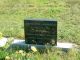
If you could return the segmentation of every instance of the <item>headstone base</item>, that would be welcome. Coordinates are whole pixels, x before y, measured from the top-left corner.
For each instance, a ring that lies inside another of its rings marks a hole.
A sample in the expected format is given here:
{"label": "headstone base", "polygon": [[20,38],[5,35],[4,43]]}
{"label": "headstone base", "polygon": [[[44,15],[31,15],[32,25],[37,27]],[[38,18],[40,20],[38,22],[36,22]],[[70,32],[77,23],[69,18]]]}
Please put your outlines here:
{"label": "headstone base", "polygon": [[46,47],[49,48],[54,47],[55,48],[59,48],[65,51],[66,50],[77,47],[77,45],[70,43],[63,43],[57,42],[57,45],[55,46],[50,46],[40,45],[28,44],[25,43],[25,40],[21,40],[15,39],[12,43],[12,45],[8,48],[17,49],[25,49],[23,50],[31,49],[32,45],[33,46],[38,49],[45,49]]}

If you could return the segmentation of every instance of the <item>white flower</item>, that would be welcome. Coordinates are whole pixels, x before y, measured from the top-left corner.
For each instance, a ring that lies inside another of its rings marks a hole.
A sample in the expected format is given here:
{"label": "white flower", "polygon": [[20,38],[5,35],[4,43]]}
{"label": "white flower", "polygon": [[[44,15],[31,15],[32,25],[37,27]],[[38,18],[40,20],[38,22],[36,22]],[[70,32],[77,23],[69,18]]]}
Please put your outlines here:
{"label": "white flower", "polygon": [[37,51],[36,47],[35,46],[31,46],[31,50],[35,52]]}

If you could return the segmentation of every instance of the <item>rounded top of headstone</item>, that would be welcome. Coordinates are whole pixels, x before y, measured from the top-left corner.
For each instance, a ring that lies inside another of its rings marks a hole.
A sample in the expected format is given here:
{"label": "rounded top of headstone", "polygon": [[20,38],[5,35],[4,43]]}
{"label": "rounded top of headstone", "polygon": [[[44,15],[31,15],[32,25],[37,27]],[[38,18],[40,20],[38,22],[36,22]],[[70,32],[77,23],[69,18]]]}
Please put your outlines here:
{"label": "rounded top of headstone", "polygon": [[30,19],[25,19],[26,22],[26,20],[35,21],[52,21],[56,22],[56,20],[52,19],[40,18],[34,18]]}

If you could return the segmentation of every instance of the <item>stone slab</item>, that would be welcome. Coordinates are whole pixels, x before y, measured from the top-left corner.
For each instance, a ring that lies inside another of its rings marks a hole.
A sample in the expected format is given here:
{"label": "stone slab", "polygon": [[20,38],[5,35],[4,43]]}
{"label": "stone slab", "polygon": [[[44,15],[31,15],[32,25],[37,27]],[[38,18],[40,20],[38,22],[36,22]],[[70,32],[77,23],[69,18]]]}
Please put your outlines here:
{"label": "stone slab", "polygon": [[[29,44],[25,44],[25,40],[23,40],[15,39],[12,43],[12,45],[14,45],[18,46],[16,45],[20,46],[24,46],[24,47],[28,46],[29,47],[34,46],[38,48],[39,47],[40,48],[44,48],[46,46],[42,45],[37,45]],[[59,48],[67,48],[68,49],[76,47],[78,45],[76,45],[72,43],[67,43],[57,42],[57,46],[53,46]]]}
{"label": "stone slab", "polygon": [[0,47],[1,47],[5,46],[6,42],[7,44],[8,38],[3,38],[1,39],[0,40]]}
{"label": "stone slab", "polygon": [[[18,39],[14,39],[14,40],[10,46],[10,47],[14,47],[14,49],[17,45],[19,48],[28,49],[26,48],[31,48],[31,46],[34,46],[38,48],[43,48],[44,50],[45,46],[43,45],[37,45],[29,44],[25,44],[25,40]],[[54,46],[54,47],[66,49],[74,48],[78,45],[71,43],[67,43],[57,42],[57,46]],[[0,47],[4,47],[5,45],[8,40],[8,38],[2,38],[0,41]],[[49,45],[48,47],[50,47]]]}

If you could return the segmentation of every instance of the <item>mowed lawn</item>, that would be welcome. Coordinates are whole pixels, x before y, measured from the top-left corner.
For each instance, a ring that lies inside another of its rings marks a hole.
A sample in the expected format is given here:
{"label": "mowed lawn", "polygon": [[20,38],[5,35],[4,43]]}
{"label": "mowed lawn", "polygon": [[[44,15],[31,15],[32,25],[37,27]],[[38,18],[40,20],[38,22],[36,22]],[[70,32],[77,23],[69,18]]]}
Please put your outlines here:
{"label": "mowed lawn", "polygon": [[3,36],[8,36],[18,38],[24,38],[24,19],[33,18],[43,18],[54,19],[58,21],[58,41],[72,42],[75,43],[80,44],[80,1],[78,0],[0,0],[0,32],[4,33],[3,34]]}

